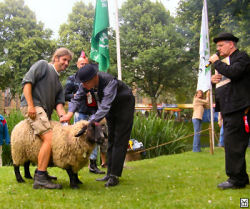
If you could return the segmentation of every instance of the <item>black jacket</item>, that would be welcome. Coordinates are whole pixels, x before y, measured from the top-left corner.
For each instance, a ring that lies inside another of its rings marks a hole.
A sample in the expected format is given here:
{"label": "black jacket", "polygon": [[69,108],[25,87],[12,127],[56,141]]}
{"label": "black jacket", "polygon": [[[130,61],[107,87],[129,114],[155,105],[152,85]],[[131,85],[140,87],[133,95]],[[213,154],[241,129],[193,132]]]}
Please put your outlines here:
{"label": "black jacket", "polygon": [[250,106],[250,59],[248,55],[244,52],[239,52],[241,51],[237,50],[231,54],[229,58],[230,62],[230,66],[219,60],[214,63],[214,66],[217,71],[231,80],[232,81],[223,86],[216,89],[215,93],[216,111],[220,111],[224,114],[232,113]]}
{"label": "black jacket", "polygon": [[[64,90],[65,96],[65,100],[70,102],[74,95],[77,91],[79,87],[80,84],[81,86],[81,82],[77,80],[77,72],[76,74],[69,76],[66,82],[66,84]],[[95,113],[97,109],[97,106],[93,107],[89,106],[87,106],[87,99],[86,95],[82,98],[81,103],[78,109],[78,112],[88,115],[91,115]],[[91,90],[92,97],[94,100],[94,92],[95,91]],[[85,88],[85,92],[88,93],[88,92]]]}

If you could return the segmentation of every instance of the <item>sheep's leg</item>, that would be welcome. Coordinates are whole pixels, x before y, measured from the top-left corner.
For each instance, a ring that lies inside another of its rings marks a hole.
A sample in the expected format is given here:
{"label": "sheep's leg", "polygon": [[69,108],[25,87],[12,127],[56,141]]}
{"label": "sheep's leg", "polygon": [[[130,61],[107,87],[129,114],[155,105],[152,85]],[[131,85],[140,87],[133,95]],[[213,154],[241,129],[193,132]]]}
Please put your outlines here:
{"label": "sheep's leg", "polygon": [[25,182],[21,175],[20,170],[20,166],[14,165],[12,166],[14,166],[14,170],[17,182],[21,183],[24,182]]}
{"label": "sheep's leg", "polygon": [[24,168],[25,178],[32,179],[32,177],[30,173],[29,167],[30,165],[30,161],[28,161],[24,163]]}
{"label": "sheep's leg", "polygon": [[75,175],[72,170],[71,168],[65,170],[67,171],[70,181],[70,187],[74,189],[76,189],[80,187],[77,185],[77,181]]}
{"label": "sheep's leg", "polygon": [[73,176],[74,174],[77,184],[83,184],[82,181],[80,181],[78,177],[78,173],[74,173]]}

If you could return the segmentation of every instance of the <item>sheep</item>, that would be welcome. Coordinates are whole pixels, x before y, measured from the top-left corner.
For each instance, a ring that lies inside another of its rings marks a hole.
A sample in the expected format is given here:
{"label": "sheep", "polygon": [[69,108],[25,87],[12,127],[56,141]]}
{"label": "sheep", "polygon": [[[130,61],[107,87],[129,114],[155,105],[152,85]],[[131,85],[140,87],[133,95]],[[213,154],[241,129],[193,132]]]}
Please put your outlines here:
{"label": "sheep", "polygon": [[[50,161],[49,166],[54,165],[63,169],[66,169],[70,180],[70,188],[78,188],[78,184],[81,183],[77,176],[77,172],[83,167],[88,164],[90,155],[94,147],[94,143],[102,143],[104,139],[103,131],[100,125],[97,125],[97,123],[82,120],[72,125],[64,126],[60,123],[55,121],[50,121],[53,132],[52,141],[52,152]],[[29,167],[30,162],[37,164],[38,160],[38,155],[42,142],[42,141],[38,136],[34,135],[33,131],[30,125],[26,119],[17,124],[14,128],[11,134],[11,152],[12,156],[15,175],[18,182],[24,182],[19,169],[20,165],[24,165],[25,177],[28,178],[32,178],[30,174]]]}

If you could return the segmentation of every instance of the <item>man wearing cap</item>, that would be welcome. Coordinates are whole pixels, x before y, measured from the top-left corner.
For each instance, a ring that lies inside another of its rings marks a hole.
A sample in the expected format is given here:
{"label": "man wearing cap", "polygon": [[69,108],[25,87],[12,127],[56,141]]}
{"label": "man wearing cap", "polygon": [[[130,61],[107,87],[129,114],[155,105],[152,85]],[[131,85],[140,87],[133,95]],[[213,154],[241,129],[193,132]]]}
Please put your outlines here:
{"label": "man wearing cap", "polygon": [[69,121],[73,114],[78,108],[85,93],[83,88],[89,89],[96,88],[97,92],[96,97],[100,104],[96,113],[90,117],[90,120],[98,122],[105,117],[107,121],[108,129],[108,166],[107,175],[96,181],[107,181],[105,185],[107,187],[114,186],[119,183],[119,178],[122,174],[123,166],[127,150],[128,143],[132,129],[134,113],[135,101],[134,97],[130,88],[121,81],[117,79],[110,74],[98,71],[97,65],[89,64],[79,70],[78,77],[82,84],[79,88],[74,98],[69,104],[69,112],[65,116],[61,118],[61,121]]}
{"label": "man wearing cap", "polygon": [[[77,112],[75,112],[74,117],[74,123],[79,121],[82,120],[88,120],[90,115],[94,114],[97,110],[97,104],[93,96],[94,92],[95,91],[91,90],[85,93],[87,94],[83,97],[80,105]],[[78,59],[77,64],[78,71],[73,75],[69,76],[66,82],[65,89],[64,88],[65,94],[65,100],[70,102],[76,93],[81,83],[77,77],[78,72],[80,68],[84,67],[85,65],[89,63],[88,59],[85,55],[84,51],[82,51],[81,55]],[[96,146],[92,152],[90,156],[90,160],[89,171],[96,174],[104,174],[105,172],[100,170],[97,166],[97,164],[98,146]],[[78,178],[79,183],[81,183],[79,179]]]}
{"label": "man wearing cap", "polygon": [[239,39],[230,33],[221,33],[214,39],[220,56],[224,57],[224,62],[220,60],[216,54],[212,55],[209,60],[213,65],[218,73],[217,73],[211,77],[211,82],[216,85],[215,95],[216,111],[220,111],[223,117],[224,139],[226,173],[229,177],[228,180],[218,185],[218,188],[223,189],[242,188],[249,184],[249,178],[246,169],[245,155],[249,139],[249,132],[247,124],[244,120],[248,118],[248,122],[249,124],[250,113],[248,110],[250,106],[250,96],[249,92],[250,86],[250,58],[246,53],[238,50],[236,44]]}

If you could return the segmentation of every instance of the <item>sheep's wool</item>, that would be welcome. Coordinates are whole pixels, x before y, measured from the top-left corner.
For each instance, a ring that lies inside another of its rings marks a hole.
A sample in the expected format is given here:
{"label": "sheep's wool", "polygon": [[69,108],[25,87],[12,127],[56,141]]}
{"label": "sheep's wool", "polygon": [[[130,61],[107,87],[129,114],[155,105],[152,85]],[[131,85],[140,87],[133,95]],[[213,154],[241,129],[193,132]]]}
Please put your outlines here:
{"label": "sheep's wool", "polygon": [[[72,167],[73,172],[77,172],[83,167],[88,164],[88,160],[91,153],[94,147],[94,145],[87,142],[86,137],[86,133],[79,137],[74,137],[83,127],[88,125],[88,121],[82,120],[73,125],[66,126],[62,126],[59,122],[51,121],[51,125],[53,130],[52,143],[52,151],[51,160],[55,166],[59,167],[64,169]],[[34,135],[32,130],[27,120],[23,120],[15,126],[12,132],[11,137],[11,152],[14,165],[23,165],[26,161],[30,161],[37,164],[37,159],[40,148],[42,144],[42,140],[37,136]]]}

